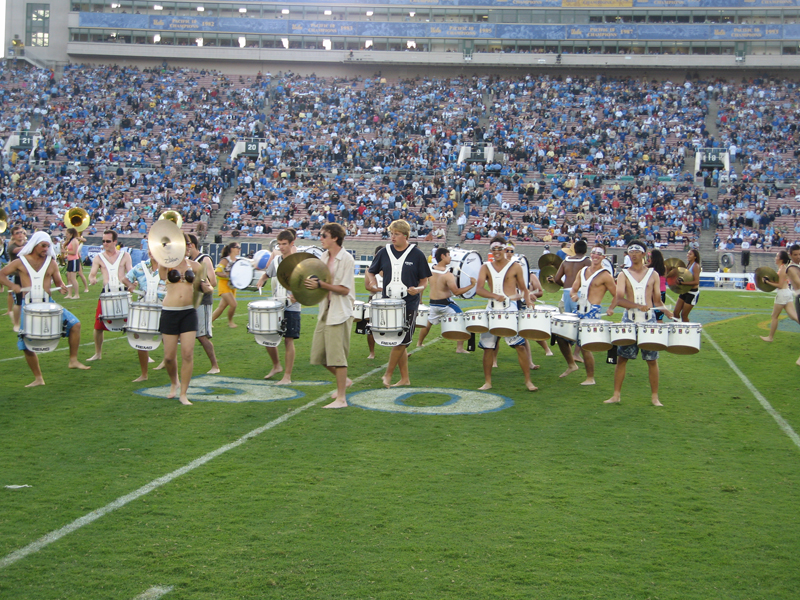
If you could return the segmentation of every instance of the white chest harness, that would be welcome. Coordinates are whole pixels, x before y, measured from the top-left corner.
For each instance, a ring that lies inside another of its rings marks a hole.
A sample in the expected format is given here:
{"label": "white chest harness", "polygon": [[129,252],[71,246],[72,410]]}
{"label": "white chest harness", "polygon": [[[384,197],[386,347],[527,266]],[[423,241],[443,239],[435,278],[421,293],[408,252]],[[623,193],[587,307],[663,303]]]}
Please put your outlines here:
{"label": "white chest harness", "polygon": [[123,252],[119,252],[117,258],[113,264],[110,263],[103,253],[98,254],[99,257],[106,267],[108,274],[108,281],[103,291],[106,292],[113,292],[122,291],[123,287],[119,279],[119,266],[123,257]]}
{"label": "white chest harness", "polygon": [[[626,268],[623,272],[630,283],[632,287],[634,295],[634,301],[636,304],[647,305],[646,293],[647,285],[654,270],[650,267],[641,281],[637,281],[629,272]],[[626,314],[631,321],[637,323],[642,323],[646,322],[652,318],[652,310],[642,311],[638,309],[626,309]]]}
{"label": "white chest harness", "polygon": [[399,258],[395,258],[394,254],[391,249],[393,245],[387,244],[386,249],[391,265],[391,279],[389,283],[386,287],[386,293],[389,298],[394,299],[401,299],[406,297],[408,293],[408,287],[401,281],[403,264],[406,258],[416,245],[411,243]]}
{"label": "white chest harness", "polygon": [[[509,269],[514,263],[514,261],[509,261],[500,271],[496,271],[492,265],[492,263],[485,263],[492,278],[492,293],[505,296],[505,294],[503,287],[505,276]],[[508,309],[510,306],[510,300],[506,297],[502,300],[504,301],[490,300],[487,306],[487,310],[493,310]]]}
{"label": "white chest harness", "polygon": [[44,280],[47,269],[51,261],[51,257],[47,256],[42,267],[36,272],[24,256],[19,257],[29,274],[31,281],[31,291],[25,298],[25,304],[49,302],[48,294],[44,291]]}

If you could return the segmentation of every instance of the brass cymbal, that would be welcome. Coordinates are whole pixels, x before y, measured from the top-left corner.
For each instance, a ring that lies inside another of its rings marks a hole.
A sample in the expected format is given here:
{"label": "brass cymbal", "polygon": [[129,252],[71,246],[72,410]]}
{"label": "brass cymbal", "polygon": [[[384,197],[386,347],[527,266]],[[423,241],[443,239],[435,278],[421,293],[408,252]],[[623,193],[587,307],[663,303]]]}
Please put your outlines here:
{"label": "brass cymbal", "polygon": [[669,258],[664,261],[665,268],[668,273],[674,268],[680,267],[682,268],[686,268],[686,264],[679,258],[673,257],[674,258]]}
{"label": "brass cymbal", "polygon": [[151,228],[148,237],[148,246],[154,257],[159,264],[165,267],[170,268],[177,266],[184,259],[186,251],[186,246],[184,237],[179,227],[172,220],[158,220]]}
{"label": "brass cymbal", "polygon": [[204,263],[200,263],[200,267],[195,274],[195,278],[193,282],[193,304],[196,310],[199,306],[204,294],[201,288],[202,283],[206,280],[207,275],[206,271],[206,267]]}
{"label": "brass cymbal", "polygon": [[328,283],[332,283],[332,276],[326,264],[319,259],[312,257],[301,262],[293,269],[290,275],[289,288],[297,301],[304,306],[315,305],[322,301],[329,292],[321,288],[315,289],[307,289],[304,284],[307,278],[314,277]]}
{"label": "brass cymbal", "polygon": [[290,289],[290,275],[297,265],[304,260],[311,258],[314,258],[313,254],[302,252],[297,252],[281,260],[280,264],[278,267],[276,276],[280,285],[287,289]]}
{"label": "brass cymbal", "polygon": [[549,265],[540,269],[539,279],[543,289],[549,293],[556,293],[561,290],[561,286],[557,283],[548,281],[547,278],[556,274],[558,270],[558,266],[554,265]]}
{"label": "brass cymbal", "polygon": [[678,282],[678,278],[682,278],[684,280],[692,280],[694,276],[691,271],[683,267],[676,267],[667,275],[667,285],[671,291],[679,295],[686,293],[692,289],[692,285],[684,285]]}
{"label": "brass cymbal", "polygon": [[777,283],[779,279],[777,272],[771,267],[763,266],[765,267],[760,267],[755,270],[755,284],[758,289],[765,292],[774,292],[777,288],[764,283],[764,277],[776,283]]}
{"label": "brass cymbal", "polygon": [[540,270],[548,266],[555,266],[557,269],[563,261],[558,255],[553,253],[544,254],[538,258],[538,266]]}

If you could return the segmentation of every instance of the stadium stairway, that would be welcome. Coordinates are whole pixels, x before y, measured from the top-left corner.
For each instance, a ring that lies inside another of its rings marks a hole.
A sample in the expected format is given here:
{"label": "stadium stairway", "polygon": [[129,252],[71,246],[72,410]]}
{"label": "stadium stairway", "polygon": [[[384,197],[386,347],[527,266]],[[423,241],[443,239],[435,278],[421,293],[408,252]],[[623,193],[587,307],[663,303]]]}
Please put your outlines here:
{"label": "stadium stairway", "polygon": [[220,197],[220,203],[219,208],[210,219],[208,225],[208,233],[207,235],[212,241],[216,235],[222,233],[224,236],[225,232],[220,231],[221,228],[224,222],[224,215],[231,210],[235,195],[236,187],[232,186],[223,191]]}

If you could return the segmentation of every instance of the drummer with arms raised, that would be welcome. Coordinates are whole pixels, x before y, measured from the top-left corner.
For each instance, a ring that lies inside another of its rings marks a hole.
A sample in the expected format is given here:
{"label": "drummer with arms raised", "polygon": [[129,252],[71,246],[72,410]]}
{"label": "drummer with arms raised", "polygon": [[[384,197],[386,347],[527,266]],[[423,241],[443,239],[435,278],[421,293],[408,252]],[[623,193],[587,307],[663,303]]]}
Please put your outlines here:
{"label": "drummer with arms raised", "polygon": [[[647,249],[646,243],[639,240],[632,240],[628,246],[627,253],[631,260],[631,267],[623,269],[617,280],[615,297],[606,314],[612,315],[616,306],[622,306],[625,310],[622,321],[626,323],[656,323],[654,307],[658,308],[669,318],[673,318],[673,313],[664,306],[660,294],[660,276],[651,268],[647,268],[644,262]],[[626,375],[627,360],[636,358],[639,352],[638,344],[617,347],[617,361],[614,378],[614,394],[604,403],[611,404],[620,402],[622,386]],[[658,395],[659,382],[658,351],[642,350],[642,358],[647,362],[651,392],[651,400],[654,406],[661,406]]]}
{"label": "drummer with arms raised", "polygon": [[[600,319],[601,303],[607,291],[613,298],[616,294],[616,286],[613,277],[604,264],[605,252],[604,247],[598,245],[593,248],[590,255],[591,266],[582,268],[571,289],[571,300],[579,305],[577,315],[582,319]],[[588,351],[581,347],[581,351],[586,369],[586,379],[580,385],[594,385],[595,361],[592,352]],[[577,365],[573,364],[574,368],[568,369],[567,374],[577,369]]]}
{"label": "drummer with arms raised", "polygon": [[[433,325],[438,323],[445,315],[461,313],[461,309],[452,299],[452,295],[460,295],[467,292],[475,286],[477,280],[471,276],[469,285],[458,289],[454,274],[447,269],[451,261],[450,251],[446,248],[437,248],[435,254],[436,265],[431,268],[430,309],[426,326],[420,332],[417,347],[422,347],[425,338]],[[456,353],[466,353],[463,340],[458,340]]]}
{"label": "drummer with arms raised", "polygon": [[[103,279],[103,288],[101,293],[120,292],[125,289],[122,281],[127,273],[132,269],[132,262],[130,254],[121,251],[116,248],[117,232],[112,230],[105,230],[102,235],[102,242],[103,250],[94,257],[89,277],[90,286],[97,284],[97,271],[101,271]],[[102,348],[104,340],[104,331],[109,331],[101,318],[102,308],[102,301],[98,298],[94,327],[94,336],[95,354],[86,361],[93,361],[102,359]]]}
{"label": "drummer with arms raised", "polygon": [[[479,274],[477,284],[477,295],[489,299],[487,310],[518,312],[517,300],[524,299],[527,305],[531,305],[529,292],[525,283],[523,271],[519,262],[510,260],[511,255],[506,254],[506,239],[502,236],[495,236],[490,243],[490,249],[493,260],[482,265]],[[483,359],[483,368],[486,383],[479,390],[492,389],[492,370],[495,350],[500,338],[487,332],[481,334],[479,346],[484,350]],[[525,347],[525,339],[516,335],[505,338],[506,343],[515,349],[518,355],[518,361],[524,376],[526,388],[530,391],[537,391],[537,387],[532,384],[530,377],[530,359]],[[488,282],[489,289],[485,288]]]}
{"label": "drummer with arms raised", "polygon": [[[396,299],[403,299],[405,303],[405,313],[406,333],[399,345],[392,347],[386,371],[382,378],[385,387],[407,386],[411,385],[408,368],[408,354],[407,347],[411,343],[415,326],[416,315],[422,293],[427,285],[431,272],[425,254],[413,244],[409,244],[410,226],[405,220],[395,220],[388,226],[391,242],[377,253],[365,276],[365,286],[368,292],[382,292],[385,298]],[[392,386],[391,381],[394,370],[399,367],[400,380]],[[384,282],[382,289],[377,284],[376,275],[382,273]]]}
{"label": "drummer with arms raised", "polygon": [[[43,232],[36,232],[17,254],[17,258],[0,270],[0,283],[16,294],[23,294],[22,288],[30,289],[23,298],[23,307],[28,304],[53,302],[50,293],[52,283],[59,287],[62,294],[66,294],[68,290],[61,277],[51,239],[49,235]],[[78,361],[78,349],[80,341],[80,321],[66,309],[62,307],[62,326],[67,334],[69,346],[69,357],[68,368],[73,369],[90,369]],[[25,387],[45,385],[37,354],[27,349],[23,340],[19,339],[17,346],[24,353],[26,361],[34,376],[34,381]],[[12,283],[9,279],[9,275],[16,275],[18,283]],[[24,332],[25,324],[25,316],[23,308],[21,326]]]}

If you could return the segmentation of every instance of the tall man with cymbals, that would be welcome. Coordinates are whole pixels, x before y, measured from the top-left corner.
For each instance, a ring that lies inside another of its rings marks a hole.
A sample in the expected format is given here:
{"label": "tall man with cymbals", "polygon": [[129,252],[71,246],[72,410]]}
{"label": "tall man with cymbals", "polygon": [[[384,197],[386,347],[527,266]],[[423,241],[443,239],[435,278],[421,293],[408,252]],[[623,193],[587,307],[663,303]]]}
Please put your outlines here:
{"label": "tall man with cymbals", "polygon": [[193,234],[184,234],[187,255],[189,259],[205,266],[206,277],[212,291],[204,294],[197,309],[198,325],[196,338],[203,348],[211,363],[211,369],[206,373],[211,374],[218,374],[220,370],[215,353],[214,345],[211,340],[212,336],[213,290],[217,284],[213,262],[208,254],[201,253],[198,238]]}
{"label": "tall man with cymbals", "polygon": [[[296,354],[294,340],[299,339],[301,330],[301,305],[295,299],[292,293],[281,285],[277,277],[278,268],[283,260],[296,253],[297,249],[294,245],[296,237],[293,229],[288,229],[280,232],[277,237],[278,244],[274,253],[275,258],[270,261],[264,273],[257,284],[257,288],[260,292],[268,277],[272,278],[271,284],[274,299],[284,304],[284,320],[285,330],[283,334],[285,348],[285,371],[283,376],[276,385],[287,385],[292,383],[292,372]],[[277,347],[267,347],[266,349],[272,363],[272,367],[270,371],[263,379],[269,379],[284,370],[281,365]]]}
{"label": "tall man with cymbals", "polygon": [[[616,306],[622,306],[625,310],[622,321],[628,323],[656,323],[655,306],[671,319],[675,316],[663,304],[660,294],[660,276],[651,268],[647,268],[644,262],[647,249],[646,242],[634,240],[628,244],[627,253],[631,260],[631,267],[623,269],[617,280],[615,297],[606,314],[612,315]],[[611,404],[620,402],[621,389],[626,375],[627,361],[637,357],[639,348],[637,344],[617,347],[617,361],[614,378],[614,394],[604,403]],[[661,406],[658,395],[659,382],[658,351],[642,350],[642,358],[647,362],[651,392],[651,400],[654,406]]]}
{"label": "tall man with cymbals", "polygon": [[[47,233],[39,231],[21,248],[14,259],[0,271],[0,283],[16,294],[23,295],[23,288],[30,289],[24,299],[24,304],[53,302],[50,293],[52,283],[59,287],[62,294],[66,294],[67,289],[61,277],[51,239]],[[78,351],[81,327],[79,320],[66,309],[62,307],[62,328],[66,331],[69,344],[69,357],[68,368],[73,369],[90,369],[78,361]],[[23,351],[26,361],[34,376],[34,381],[24,387],[33,387],[45,385],[37,354],[27,349],[21,337],[16,346]],[[25,330],[25,316],[24,309],[21,313],[21,329]],[[18,283],[12,283],[7,276],[16,274]]]}
{"label": "tall man with cymbals", "polygon": [[[461,313],[461,308],[452,300],[452,296],[462,294],[473,288],[477,279],[470,277],[470,284],[458,289],[454,274],[447,269],[452,259],[448,248],[437,248],[435,254],[436,265],[431,270],[432,275],[430,288],[429,311],[427,319],[427,324],[420,332],[417,347],[422,347],[425,338],[433,325],[438,323],[445,315]],[[458,339],[456,353],[468,353],[464,348],[464,341]]]}
{"label": "tall man with cymbals", "polygon": [[[94,257],[89,276],[89,284],[94,286],[97,282],[97,271],[101,270],[103,281],[103,288],[101,292],[116,292],[125,290],[122,280],[132,268],[131,254],[117,250],[116,245],[118,236],[115,230],[105,230],[102,235],[103,250]],[[102,311],[102,301],[98,298],[94,327],[94,336],[95,354],[86,361],[93,361],[102,359],[102,347],[104,339],[104,331],[108,330],[100,318]]]}
{"label": "tall man with cymbals", "polygon": [[336,376],[337,390],[332,396],[334,400],[323,408],[347,408],[346,389],[353,384],[347,376],[353,306],[355,301],[355,262],[353,256],[342,247],[346,231],[339,223],[325,223],[320,230],[320,242],[324,250],[320,260],[325,263],[332,276],[332,283],[327,283],[316,277],[308,277],[303,284],[309,289],[325,289],[328,293],[319,306],[319,316],[312,340],[310,363],[322,365]]}
{"label": "tall man with cymbals", "polygon": [[[382,291],[385,298],[403,299],[405,303],[405,313],[406,333],[400,344],[392,348],[386,371],[382,378],[385,387],[407,386],[411,385],[408,368],[408,347],[412,340],[420,299],[430,277],[431,273],[425,254],[414,244],[409,244],[410,226],[405,220],[395,220],[388,226],[391,242],[377,253],[365,276],[365,288],[372,293]],[[399,367],[400,380],[392,386],[391,381],[394,370]],[[383,272],[383,289],[377,287],[376,276]]]}
{"label": "tall man with cymbals", "polygon": [[[585,256],[587,249],[587,243],[583,240],[579,240],[573,245],[574,256],[567,256],[560,266],[555,276],[548,277],[548,281],[563,286],[562,298],[564,313],[578,314],[578,306],[571,296],[572,288],[579,272],[585,267],[589,266],[591,262],[589,258]],[[567,364],[567,370],[558,377],[565,377],[578,369],[576,361],[583,361],[579,350],[576,346],[573,354],[572,343],[567,339],[554,335],[555,340]]]}
{"label": "tall man with cymbals", "polygon": [[[502,236],[495,236],[490,242],[490,250],[494,261],[484,263],[481,267],[477,283],[477,295],[489,299],[487,310],[502,310],[516,313],[518,309],[517,303],[518,299],[524,299],[527,305],[531,305],[529,292],[525,284],[523,271],[519,262],[510,260],[506,252],[506,239]],[[485,382],[480,390],[492,389],[492,371],[495,349],[499,342],[499,337],[487,332],[481,334],[479,346],[484,350],[483,363]],[[505,338],[506,343],[517,351],[519,364],[524,375],[526,388],[530,391],[537,391],[537,387],[532,384],[530,377],[530,358],[525,348],[525,339],[517,335]],[[486,289],[487,282],[491,288]]]}
{"label": "tall man with cymbals", "polygon": [[[794,305],[797,316],[800,316],[800,244],[794,244],[788,248],[791,261],[787,267],[786,274],[791,284],[794,296]],[[800,367],[800,357],[795,363]]]}
{"label": "tall man with cymbals", "polygon": [[[582,268],[571,289],[571,300],[578,303],[578,315],[580,319],[600,319],[601,303],[607,291],[614,298],[616,294],[616,286],[613,277],[604,264],[605,250],[603,246],[597,244],[590,253],[591,266]],[[581,350],[586,370],[586,380],[580,384],[586,386],[595,384],[594,374],[595,370],[595,361],[592,353],[581,346]]]}

